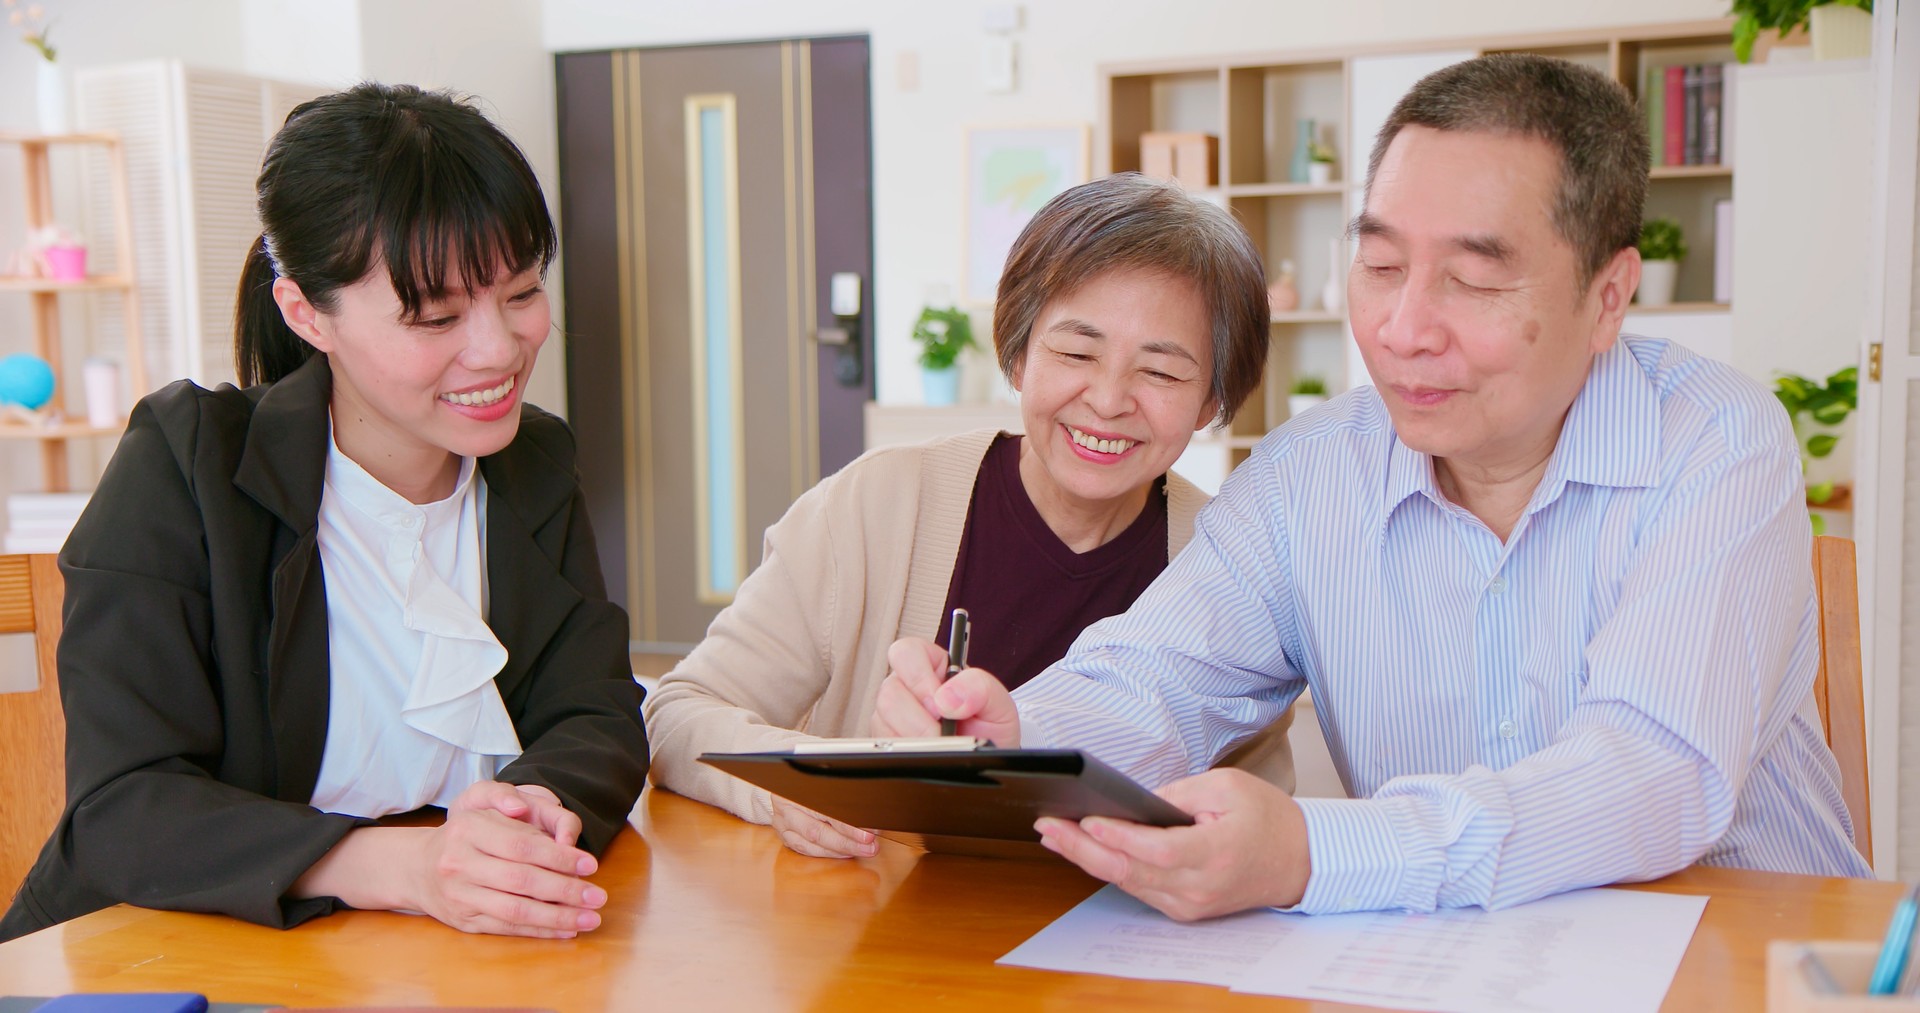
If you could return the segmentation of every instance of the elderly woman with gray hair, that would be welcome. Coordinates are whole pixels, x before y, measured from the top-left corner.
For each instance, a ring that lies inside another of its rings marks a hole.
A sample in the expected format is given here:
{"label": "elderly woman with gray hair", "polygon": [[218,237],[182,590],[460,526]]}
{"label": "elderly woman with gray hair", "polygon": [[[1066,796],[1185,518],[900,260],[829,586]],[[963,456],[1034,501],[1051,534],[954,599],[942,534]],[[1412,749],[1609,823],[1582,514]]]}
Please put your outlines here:
{"label": "elderly woman with gray hair", "polygon": [[[701,753],[784,749],[800,738],[863,735],[895,639],[944,636],[940,619],[955,607],[967,607],[979,632],[970,660],[1015,686],[1059,660],[1086,625],[1124,611],[1188,541],[1205,495],[1169,470],[1197,431],[1230,419],[1262,377],[1270,320],[1261,260],[1245,232],[1223,209],[1129,172],[1073,187],[1044,206],[1016,240],[999,285],[993,332],[999,365],[1021,397],[1022,434],[982,431],[866,454],[801,497],[765,535],[764,559],[696,648],[645,702],[655,783],[774,828],[788,848],[817,857],[873,855],[875,835],[832,820],[696,762]],[[1234,759],[1290,791],[1294,777],[1285,735],[1290,713]]]}

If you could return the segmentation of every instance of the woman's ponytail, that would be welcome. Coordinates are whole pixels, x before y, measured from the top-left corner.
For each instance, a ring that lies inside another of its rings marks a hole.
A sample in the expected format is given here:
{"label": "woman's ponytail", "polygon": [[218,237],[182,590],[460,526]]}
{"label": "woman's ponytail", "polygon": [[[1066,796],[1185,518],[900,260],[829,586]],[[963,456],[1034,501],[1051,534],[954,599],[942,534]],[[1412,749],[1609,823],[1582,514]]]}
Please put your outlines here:
{"label": "woman's ponytail", "polygon": [[277,275],[263,237],[255,239],[245,261],[236,299],[235,332],[235,365],[241,387],[277,381],[304,363],[313,353],[314,349],[288,326],[271,290]]}

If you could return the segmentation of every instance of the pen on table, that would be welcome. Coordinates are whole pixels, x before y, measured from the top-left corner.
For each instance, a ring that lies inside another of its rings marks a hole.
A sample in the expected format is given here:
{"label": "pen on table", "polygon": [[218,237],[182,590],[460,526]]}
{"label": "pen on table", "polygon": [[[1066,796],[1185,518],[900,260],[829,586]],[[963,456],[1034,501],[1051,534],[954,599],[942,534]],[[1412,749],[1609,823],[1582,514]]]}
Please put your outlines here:
{"label": "pen on table", "polygon": [[1920,921],[1920,886],[1908,892],[1898,903],[1890,920],[1885,938],[1868,987],[1868,993],[1874,995],[1888,995],[1893,993],[1905,970],[1914,936],[1916,921]]}
{"label": "pen on table", "polygon": [[[946,678],[950,679],[966,667],[970,627],[969,615],[964,608],[955,608],[951,614],[948,642],[949,661]],[[957,721],[943,717],[940,722],[940,735],[952,736],[957,734]]]}

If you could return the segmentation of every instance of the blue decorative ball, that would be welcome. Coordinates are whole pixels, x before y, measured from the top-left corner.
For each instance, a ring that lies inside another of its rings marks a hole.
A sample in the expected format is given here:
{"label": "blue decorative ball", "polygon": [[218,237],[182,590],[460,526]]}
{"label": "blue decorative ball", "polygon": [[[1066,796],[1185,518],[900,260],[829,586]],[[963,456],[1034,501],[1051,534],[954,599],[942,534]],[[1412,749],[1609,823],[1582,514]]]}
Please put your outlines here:
{"label": "blue decorative ball", "polygon": [[16,405],[35,411],[51,400],[55,389],[55,378],[52,368],[45,360],[31,354],[13,354],[0,359],[0,403]]}

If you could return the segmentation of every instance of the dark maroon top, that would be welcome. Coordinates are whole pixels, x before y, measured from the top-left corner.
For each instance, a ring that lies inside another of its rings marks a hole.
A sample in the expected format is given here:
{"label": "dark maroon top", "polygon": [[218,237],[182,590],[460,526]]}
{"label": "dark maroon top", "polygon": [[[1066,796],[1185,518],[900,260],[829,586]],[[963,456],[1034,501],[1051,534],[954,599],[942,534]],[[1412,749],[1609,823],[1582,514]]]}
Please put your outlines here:
{"label": "dark maroon top", "polygon": [[1014,689],[1062,658],[1083,629],[1100,619],[1123,612],[1167,565],[1168,521],[1164,477],[1157,479],[1140,516],[1112,541],[1084,553],[1076,553],[1052,532],[1026,493],[1018,471],[1022,437],[1001,434],[989,448],[979,470],[936,641],[946,647],[951,609],[966,607],[972,624],[968,664],[989,670]]}

